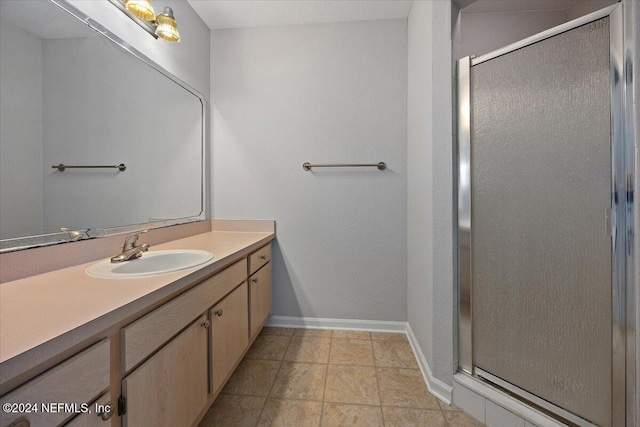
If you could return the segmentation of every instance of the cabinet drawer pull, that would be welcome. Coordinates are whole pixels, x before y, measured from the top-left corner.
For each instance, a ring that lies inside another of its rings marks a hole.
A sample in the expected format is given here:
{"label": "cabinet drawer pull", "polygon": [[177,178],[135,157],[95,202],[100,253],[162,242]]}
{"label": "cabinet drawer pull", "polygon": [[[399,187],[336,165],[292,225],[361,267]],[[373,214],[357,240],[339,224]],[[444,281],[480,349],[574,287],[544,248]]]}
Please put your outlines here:
{"label": "cabinet drawer pull", "polygon": [[260,258],[262,260],[266,260],[266,255],[261,255]]}
{"label": "cabinet drawer pull", "polygon": [[214,313],[216,316],[221,317],[223,314],[223,310],[221,309],[219,309],[214,312]]}
{"label": "cabinet drawer pull", "polygon": [[207,319],[208,320],[203,321],[201,324],[202,327],[206,329],[209,328],[211,321]]}
{"label": "cabinet drawer pull", "polygon": [[252,278],[251,281],[253,283],[258,283],[258,278]]}

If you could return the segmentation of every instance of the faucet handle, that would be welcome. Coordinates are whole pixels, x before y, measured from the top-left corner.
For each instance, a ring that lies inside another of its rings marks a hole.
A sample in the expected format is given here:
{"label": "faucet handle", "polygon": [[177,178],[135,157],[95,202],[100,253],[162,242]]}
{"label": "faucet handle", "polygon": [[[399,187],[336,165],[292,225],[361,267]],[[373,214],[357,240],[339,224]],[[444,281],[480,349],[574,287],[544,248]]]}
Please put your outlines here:
{"label": "faucet handle", "polygon": [[133,248],[142,234],[149,232],[149,229],[145,229],[138,232],[134,233],[131,234],[126,237],[123,249],[126,250]]}

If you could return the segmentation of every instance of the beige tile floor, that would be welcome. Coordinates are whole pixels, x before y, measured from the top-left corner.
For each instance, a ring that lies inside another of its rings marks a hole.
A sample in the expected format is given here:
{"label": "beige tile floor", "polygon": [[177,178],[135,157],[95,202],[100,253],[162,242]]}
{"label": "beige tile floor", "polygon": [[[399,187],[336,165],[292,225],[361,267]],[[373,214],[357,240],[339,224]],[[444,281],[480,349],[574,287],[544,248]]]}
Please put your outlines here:
{"label": "beige tile floor", "polygon": [[265,327],[202,421],[199,427],[289,426],[293,427],[368,426],[466,426],[473,427],[483,425],[456,408],[441,403],[429,393],[406,336],[399,334],[322,330],[309,330]]}

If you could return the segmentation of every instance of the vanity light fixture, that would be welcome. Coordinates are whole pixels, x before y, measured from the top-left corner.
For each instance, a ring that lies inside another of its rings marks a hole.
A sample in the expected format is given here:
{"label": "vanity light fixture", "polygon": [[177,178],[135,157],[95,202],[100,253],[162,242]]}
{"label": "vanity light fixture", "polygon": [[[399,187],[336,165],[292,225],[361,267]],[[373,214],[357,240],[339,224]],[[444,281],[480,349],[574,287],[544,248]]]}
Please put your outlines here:
{"label": "vanity light fixture", "polygon": [[127,0],[125,4],[126,9],[138,17],[147,21],[151,21],[155,19],[156,15],[150,0]]}
{"label": "vanity light fixture", "polygon": [[165,7],[161,13],[156,14],[151,4],[151,0],[108,0],[148,32],[155,38],[159,37],[170,42],[180,42],[180,37],[173,11],[170,7]]}
{"label": "vanity light fixture", "polygon": [[178,30],[176,21],[174,17],[172,9],[169,7],[164,7],[163,12],[157,15],[156,19],[157,27],[155,32],[159,37],[171,42],[179,42],[180,38]]}

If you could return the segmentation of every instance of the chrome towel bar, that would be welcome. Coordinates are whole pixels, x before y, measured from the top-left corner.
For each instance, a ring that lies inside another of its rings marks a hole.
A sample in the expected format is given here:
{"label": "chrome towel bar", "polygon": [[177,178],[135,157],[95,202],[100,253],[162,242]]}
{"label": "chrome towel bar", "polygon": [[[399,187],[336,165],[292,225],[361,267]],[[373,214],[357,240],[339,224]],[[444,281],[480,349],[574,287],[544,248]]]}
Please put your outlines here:
{"label": "chrome towel bar", "polygon": [[355,167],[375,167],[379,170],[386,170],[386,163],[382,162],[375,164],[312,164],[305,162],[302,167],[305,171],[309,171],[313,168],[327,168],[348,167],[348,168]]}
{"label": "chrome towel bar", "polygon": [[51,166],[52,168],[57,169],[62,172],[69,168],[78,169],[83,169],[106,168],[116,168],[120,171],[126,171],[126,165],[122,163],[118,165],[66,165],[62,164],[56,165]]}

